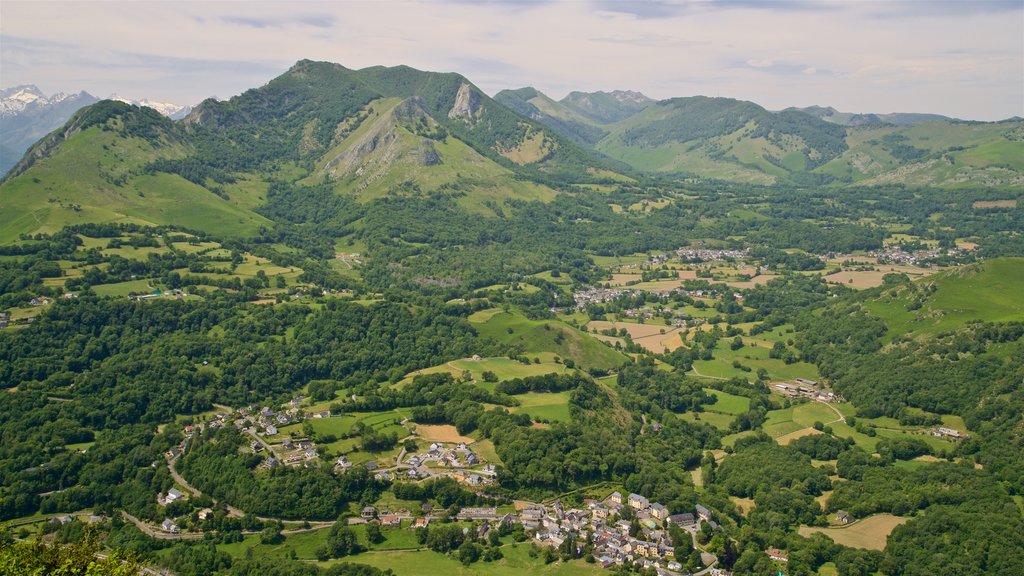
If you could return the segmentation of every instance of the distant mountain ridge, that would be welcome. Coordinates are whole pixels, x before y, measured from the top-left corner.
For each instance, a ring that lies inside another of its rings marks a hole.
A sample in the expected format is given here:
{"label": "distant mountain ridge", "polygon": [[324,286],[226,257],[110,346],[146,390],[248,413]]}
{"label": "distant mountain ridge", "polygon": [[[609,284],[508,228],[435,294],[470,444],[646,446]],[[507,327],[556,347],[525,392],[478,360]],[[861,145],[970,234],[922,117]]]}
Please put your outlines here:
{"label": "distant mountain ridge", "polygon": [[1010,187],[1024,185],[1024,129],[1016,118],[998,122],[967,122],[940,115],[914,113],[854,114],[819,106],[770,111],[757,104],[736,99],[693,96],[654,101],[636,92],[623,91],[590,93],[574,92],[557,102],[534,88],[501,91],[494,99],[609,158],[620,161],[641,172],[677,174],[696,177],[763,184],[790,183],[805,185],[840,184],[903,184],[917,186],[985,186]]}
{"label": "distant mountain ridge", "polygon": [[871,113],[851,113],[841,112],[832,107],[811,106],[809,107],[799,108],[791,107],[783,111],[797,111],[806,113],[826,121],[846,126],[880,126],[884,125],[907,126],[934,121],[960,121],[957,119],[937,114],[917,113],[889,113],[885,114]]}

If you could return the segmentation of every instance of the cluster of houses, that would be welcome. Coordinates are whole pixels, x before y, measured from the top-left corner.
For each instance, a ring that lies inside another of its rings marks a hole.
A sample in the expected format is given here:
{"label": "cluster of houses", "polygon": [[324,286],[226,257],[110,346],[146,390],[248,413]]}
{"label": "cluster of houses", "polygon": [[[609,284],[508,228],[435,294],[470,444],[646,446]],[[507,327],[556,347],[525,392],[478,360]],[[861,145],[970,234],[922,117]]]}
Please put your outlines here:
{"label": "cluster of houses", "polygon": [[[398,462],[398,472],[404,475],[408,479],[416,480],[430,477],[439,474],[429,468],[428,463],[445,470],[440,474],[452,477],[471,486],[478,486],[492,483],[496,473],[494,466],[489,464],[484,464],[480,456],[471,450],[468,445],[462,442],[455,444],[448,444],[440,442],[434,442],[423,452],[413,454]],[[481,468],[470,470],[470,467],[482,466]]]}
{"label": "cluster of houses", "polygon": [[880,250],[871,252],[870,255],[876,258],[879,264],[895,264],[926,267],[930,267],[929,261],[933,259],[946,254],[955,255],[962,251],[958,248],[946,249],[934,248],[919,250],[909,251],[897,244],[887,246]]}
{"label": "cluster of houses", "polygon": [[676,257],[683,260],[705,262],[730,261],[743,260],[749,255],[746,249],[739,250],[735,249],[718,249],[696,248],[680,248],[675,251]]}
{"label": "cluster of houses", "polygon": [[796,378],[793,383],[787,382],[776,383],[773,386],[777,391],[785,396],[792,398],[806,398],[823,402],[840,402],[844,401],[843,397],[823,388],[817,381],[800,378]]}
{"label": "cluster of houses", "polygon": [[[656,569],[660,572],[679,572],[683,567],[674,557],[674,549],[667,529],[672,523],[694,532],[701,521],[708,522],[713,528],[717,528],[708,509],[698,504],[695,511],[673,515],[668,508],[657,502],[650,502],[646,497],[634,493],[624,497],[621,493],[615,492],[603,501],[585,500],[585,508],[565,510],[558,501],[549,507],[531,504],[519,511],[518,519],[527,531],[533,533],[536,541],[544,545],[560,546],[570,537],[575,537],[578,543],[588,540],[593,544],[593,557],[603,567],[630,565]],[[631,534],[633,523],[627,520],[616,520],[627,506],[631,508],[641,530]]]}
{"label": "cluster of houses", "polygon": [[624,295],[631,296],[637,294],[636,290],[617,288],[609,288],[591,287],[574,293],[574,298],[576,305],[576,310],[583,310],[589,305],[611,302]]}

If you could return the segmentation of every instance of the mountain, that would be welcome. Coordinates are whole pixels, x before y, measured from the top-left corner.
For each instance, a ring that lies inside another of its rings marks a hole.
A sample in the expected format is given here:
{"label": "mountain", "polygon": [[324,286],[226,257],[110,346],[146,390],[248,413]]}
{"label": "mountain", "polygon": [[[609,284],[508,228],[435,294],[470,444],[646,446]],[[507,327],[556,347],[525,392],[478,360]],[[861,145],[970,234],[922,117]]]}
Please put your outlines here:
{"label": "mountain", "polygon": [[633,91],[594,92],[590,93],[576,91],[569,93],[566,97],[559,101],[562,105],[599,124],[609,124],[621,121],[643,110],[655,102],[641,93]]}
{"label": "mountain", "polygon": [[851,113],[841,112],[831,107],[811,106],[803,108],[788,108],[784,111],[797,111],[806,113],[826,121],[846,126],[876,126],[885,125],[906,126],[935,121],[957,121],[956,119],[936,114],[914,113],[892,113],[886,114],[864,113]]}
{"label": "mountain", "polygon": [[351,70],[336,64],[303,60],[267,84],[226,101],[205,100],[178,123],[145,108],[107,100],[80,111],[61,128],[33,146],[0,187],[0,206],[13,216],[0,225],[0,236],[9,237],[25,232],[50,231],[71,223],[97,221],[130,221],[153,224],[171,223],[221,233],[248,235],[269,221],[254,211],[266,201],[269,182],[280,181],[310,187],[327,183],[333,191],[362,202],[390,194],[450,193],[464,209],[486,214],[495,213],[510,200],[552,200],[554,184],[622,180],[594,155],[558,133],[497,103],[461,75],[424,72],[402,66]]}
{"label": "mountain", "polygon": [[813,169],[837,157],[847,149],[844,128],[801,112],[771,112],[754,103],[726,98],[697,96],[660,101],[615,124],[608,135],[596,144],[596,149],[609,156],[623,161],[642,171],[687,173],[710,178],[767,183],[788,179]]}
{"label": "mountain", "polygon": [[[74,94],[60,92],[47,96],[35,85],[21,85],[0,90],[0,174],[4,174],[15,165],[29,147],[45,135],[64,124],[75,112],[83,107],[96,103],[99,99],[84,91]],[[110,99],[140,106],[148,106],[173,119],[183,118],[192,107],[147,100],[130,100],[113,95]]]}
{"label": "mountain", "polygon": [[573,93],[557,103],[531,88],[499,93],[499,101],[611,159],[618,160],[641,172],[677,174],[711,179],[762,184],[790,183],[803,185],[898,184],[913,186],[986,187],[1019,188],[1024,182],[1024,122],[1017,118],[998,122],[966,122],[929,114],[847,114],[826,107],[790,108],[775,113],[749,101],[699,96],[652,102],[635,92]]}
{"label": "mountain", "polygon": [[166,116],[173,120],[178,120],[183,118],[191,112],[193,106],[161,102],[148,99],[135,100],[124,98],[114,94],[109,97],[108,99],[142,107],[149,107]]}
{"label": "mountain", "polygon": [[0,90],[0,174],[6,173],[21,157],[32,144],[65,122],[76,110],[94,103],[99,100],[84,91],[77,94],[56,93],[48,97],[33,85],[23,85]]}
{"label": "mountain", "polygon": [[594,145],[608,133],[601,124],[554,100],[532,87],[513,90],[503,90],[495,95],[495,100],[518,113],[550,127],[580,144]]}

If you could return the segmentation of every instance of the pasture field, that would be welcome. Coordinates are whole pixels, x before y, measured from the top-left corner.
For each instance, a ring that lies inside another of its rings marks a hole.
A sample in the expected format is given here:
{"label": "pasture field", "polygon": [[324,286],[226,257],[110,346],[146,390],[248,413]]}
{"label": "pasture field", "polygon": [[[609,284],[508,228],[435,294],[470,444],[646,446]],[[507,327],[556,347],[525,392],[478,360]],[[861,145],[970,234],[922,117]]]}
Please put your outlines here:
{"label": "pasture field", "polygon": [[[476,384],[492,392],[495,390],[496,382],[485,382],[483,378],[483,372],[488,371],[493,372],[499,381],[543,375],[552,373],[563,374],[575,371],[559,363],[543,360],[539,363],[526,364],[506,357],[491,357],[478,360],[468,358],[452,361],[445,364],[415,371],[405,376],[396,386],[401,387],[410,383],[415,376],[439,373],[448,373],[458,378],[468,374]],[[530,356],[542,357],[539,353]],[[552,361],[555,355],[550,355]]]}
{"label": "pasture field", "polygon": [[653,319],[651,323],[640,324],[635,322],[626,322],[592,321],[587,324],[587,328],[599,339],[605,340],[609,337],[596,334],[603,330],[613,329],[617,331],[624,328],[635,343],[652,352],[661,353],[667,348],[671,350],[677,348],[682,345],[678,334],[680,329],[667,326],[662,323],[655,323]]}
{"label": "pasture field", "polygon": [[879,514],[860,519],[849,525],[841,527],[828,528],[801,526],[799,530],[800,535],[807,537],[815,533],[822,533],[843,546],[876,550],[884,550],[888,535],[897,527],[910,519],[886,514]]}
{"label": "pasture field", "polygon": [[[736,350],[730,348],[731,338],[723,338],[717,343],[711,360],[698,360],[693,363],[695,375],[716,379],[726,379],[737,377],[749,380],[755,378],[758,369],[764,368],[772,380],[792,380],[796,378],[819,379],[817,367],[812,364],[801,362],[787,364],[780,359],[769,358],[769,348],[760,344],[768,342],[763,338],[755,338],[741,337],[746,345]],[[733,361],[751,369],[749,372],[733,366]]]}
{"label": "pasture field", "polygon": [[716,397],[717,401],[713,404],[705,406],[705,410],[730,415],[736,415],[749,411],[750,399],[746,397],[740,396],[717,390],[706,388],[703,391]]}
{"label": "pasture field", "polygon": [[570,390],[556,393],[528,393],[514,396],[522,405],[510,409],[511,412],[523,412],[529,414],[533,419],[552,422],[557,421],[566,422],[570,421],[569,406]]}
{"label": "pasture field", "polygon": [[803,428],[803,429],[775,438],[776,442],[781,445],[787,445],[793,441],[803,437],[819,434],[823,433],[814,428]]}
{"label": "pasture field", "polygon": [[131,293],[135,293],[144,294],[153,292],[154,289],[148,279],[139,279],[130,281],[118,283],[97,285],[92,287],[93,291],[100,296],[127,296]]}
{"label": "pasture field", "polygon": [[825,276],[826,282],[843,285],[851,288],[862,289],[877,287],[882,285],[884,276],[891,273],[905,273],[912,279],[919,279],[935,273],[938,270],[903,266],[883,265],[876,265],[874,270],[845,270]]}
{"label": "pasture field", "polygon": [[701,423],[706,423],[720,430],[727,430],[735,418],[731,415],[708,411],[698,413],[692,412],[687,412],[680,415],[681,418],[690,422]]}
{"label": "pasture field", "polygon": [[765,423],[761,426],[768,435],[777,440],[781,438],[798,432],[807,428],[811,428],[815,422],[821,422],[834,428],[836,424],[840,424],[839,415],[827,405],[819,402],[808,402],[782,409],[768,412]]}
{"label": "pasture field", "polygon": [[565,563],[558,562],[545,565],[542,558],[530,558],[528,552],[531,548],[529,543],[505,545],[501,549],[505,558],[494,562],[479,562],[466,566],[457,560],[446,555],[427,550],[415,551],[394,551],[366,552],[329,563],[318,563],[324,568],[334,563],[351,562],[371,565],[381,569],[389,568],[404,576],[434,576],[440,574],[455,576],[518,576],[522,574],[532,574],[542,576],[595,576],[604,572],[597,564],[588,564],[581,560],[575,560]]}

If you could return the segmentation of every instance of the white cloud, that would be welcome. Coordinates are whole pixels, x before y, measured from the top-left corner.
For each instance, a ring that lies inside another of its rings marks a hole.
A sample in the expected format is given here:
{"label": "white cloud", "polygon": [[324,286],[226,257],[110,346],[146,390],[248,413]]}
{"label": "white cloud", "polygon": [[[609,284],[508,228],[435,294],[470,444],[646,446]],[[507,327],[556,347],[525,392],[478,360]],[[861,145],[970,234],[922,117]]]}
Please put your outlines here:
{"label": "white cloud", "polygon": [[0,4],[0,84],[35,83],[46,89],[88,90],[102,96],[113,92],[190,103],[212,94],[228,96],[263,83],[301,58],[328,60],[352,67],[406,64],[420,69],[461,72],[489,92],[531,84],[557,98],[570,90],[635,89],[657,98],[703,94],[750,99],[772,109],[825,103],[851,112],[924,111],[975,119],[996,119],[1024,113],[1024,6],[997,4],[961,10],[943,3],[904,3],[883,11],[878,3],[730,2],[586,2],[580,1],[466,2],[405,0],[326,2],[28,2],[5,0]]}

